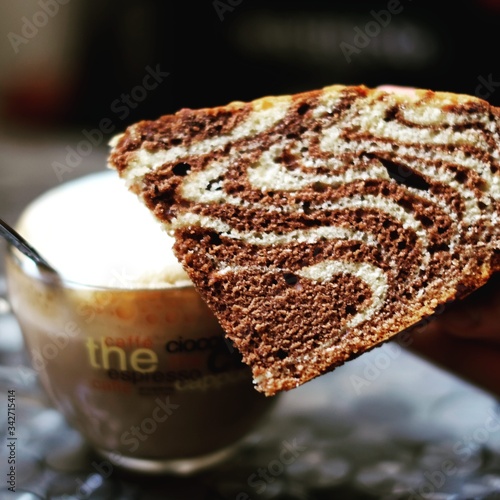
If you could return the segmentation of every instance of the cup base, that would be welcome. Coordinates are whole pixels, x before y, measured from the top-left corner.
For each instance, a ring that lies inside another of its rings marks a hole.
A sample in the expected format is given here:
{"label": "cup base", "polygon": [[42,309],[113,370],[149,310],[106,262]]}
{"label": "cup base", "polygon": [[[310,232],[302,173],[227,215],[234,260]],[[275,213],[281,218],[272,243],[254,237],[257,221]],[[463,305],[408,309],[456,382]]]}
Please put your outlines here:
{"label": "cup base", "polygon": [[186,476],[197,473],[214,466],[224,461],[234,454],[239,446],[238,443],[211,453],[194,457],[181,459],[153,459],[129,457],[98,448],[94,450],[113,465],[122,469],[138,473],[157,475],[167,474],[182,476]]}

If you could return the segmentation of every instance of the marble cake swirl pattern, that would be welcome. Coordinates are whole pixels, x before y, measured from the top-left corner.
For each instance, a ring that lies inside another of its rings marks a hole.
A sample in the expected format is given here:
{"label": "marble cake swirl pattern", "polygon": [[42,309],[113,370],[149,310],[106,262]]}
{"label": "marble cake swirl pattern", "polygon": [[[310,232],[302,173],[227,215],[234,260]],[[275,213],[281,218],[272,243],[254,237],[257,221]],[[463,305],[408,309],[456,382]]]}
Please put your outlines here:
{"label": "marble cake swirl pattern", "polygon": [[475,97],[419,90],[412,97],[355,87],[335,86],[292,96],[273,97],[211,109],[182,111],[151,122],[139,122],[115,140],[109,162],[176,237],[175,251],[190,276],[253,371],[257,388],[269,395],[301,384],[377,345],[433,313],[440,304],[461,297],[483,284],[500,266],[500,190],[499,111]]}

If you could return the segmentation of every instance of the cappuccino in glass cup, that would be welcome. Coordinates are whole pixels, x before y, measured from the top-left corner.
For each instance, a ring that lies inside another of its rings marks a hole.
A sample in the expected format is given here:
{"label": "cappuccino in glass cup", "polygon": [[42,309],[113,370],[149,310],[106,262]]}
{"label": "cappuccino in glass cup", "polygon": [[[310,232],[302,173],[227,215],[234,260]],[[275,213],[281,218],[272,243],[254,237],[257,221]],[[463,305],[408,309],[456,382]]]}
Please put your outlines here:
{"label": "cappuccino in glass cup", "polygon": [[12,307],[21,327],[32,365],[51,401],[82,434],[95,450],[115,465],[142,472],[190,473],[209,466],[229,456],[245,436],[251,432],[273,407],[277,398],[267,398],[254,389],[250,371],[226,339],[217,321],[196,291],[172,251],[172,240],[116,175],[106,171],[63,184],[39,197],[22,214],[17,229],[59,273],[55,274],[40,268],[13,249],[8,252],[6,264],[8,289]]}

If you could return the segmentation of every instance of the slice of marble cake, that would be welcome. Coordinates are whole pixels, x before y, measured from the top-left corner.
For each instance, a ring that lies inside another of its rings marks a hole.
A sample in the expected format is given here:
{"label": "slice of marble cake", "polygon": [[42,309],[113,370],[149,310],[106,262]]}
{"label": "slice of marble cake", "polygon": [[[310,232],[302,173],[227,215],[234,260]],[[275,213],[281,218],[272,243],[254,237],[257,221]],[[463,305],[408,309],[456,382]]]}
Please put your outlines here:
{"label": "slice of marble cake", "polygon": [[185,109],[154,121],[141,121],[113,140],[109,163],[176,238],[174,252],[252,371],[257,389],[269,395],[295,387],[363,353],[432,314],[439,305],[464,296],[485,283],[493,272],[500,270],[500,203],[499,138],[500,110],[475,97],[419,89],[412,95],[389,93],[360,86],[335,86],[290,96],[266,97],[249,103],[235,102],[223,107],[195,110]]}

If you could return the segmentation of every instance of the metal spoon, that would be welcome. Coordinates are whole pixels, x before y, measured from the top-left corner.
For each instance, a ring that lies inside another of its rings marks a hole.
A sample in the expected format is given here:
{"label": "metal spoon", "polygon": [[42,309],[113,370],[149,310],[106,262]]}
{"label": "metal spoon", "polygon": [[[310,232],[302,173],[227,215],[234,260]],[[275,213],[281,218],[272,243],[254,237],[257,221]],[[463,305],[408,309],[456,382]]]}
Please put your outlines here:
{"label": "metal spoon", "polygon": [[16,231],[13,228],[0,218],[0,235],[4,237],[6,240],[34,262],[40,267],[47,271],[58,274],[57,272],[26,240]]}

